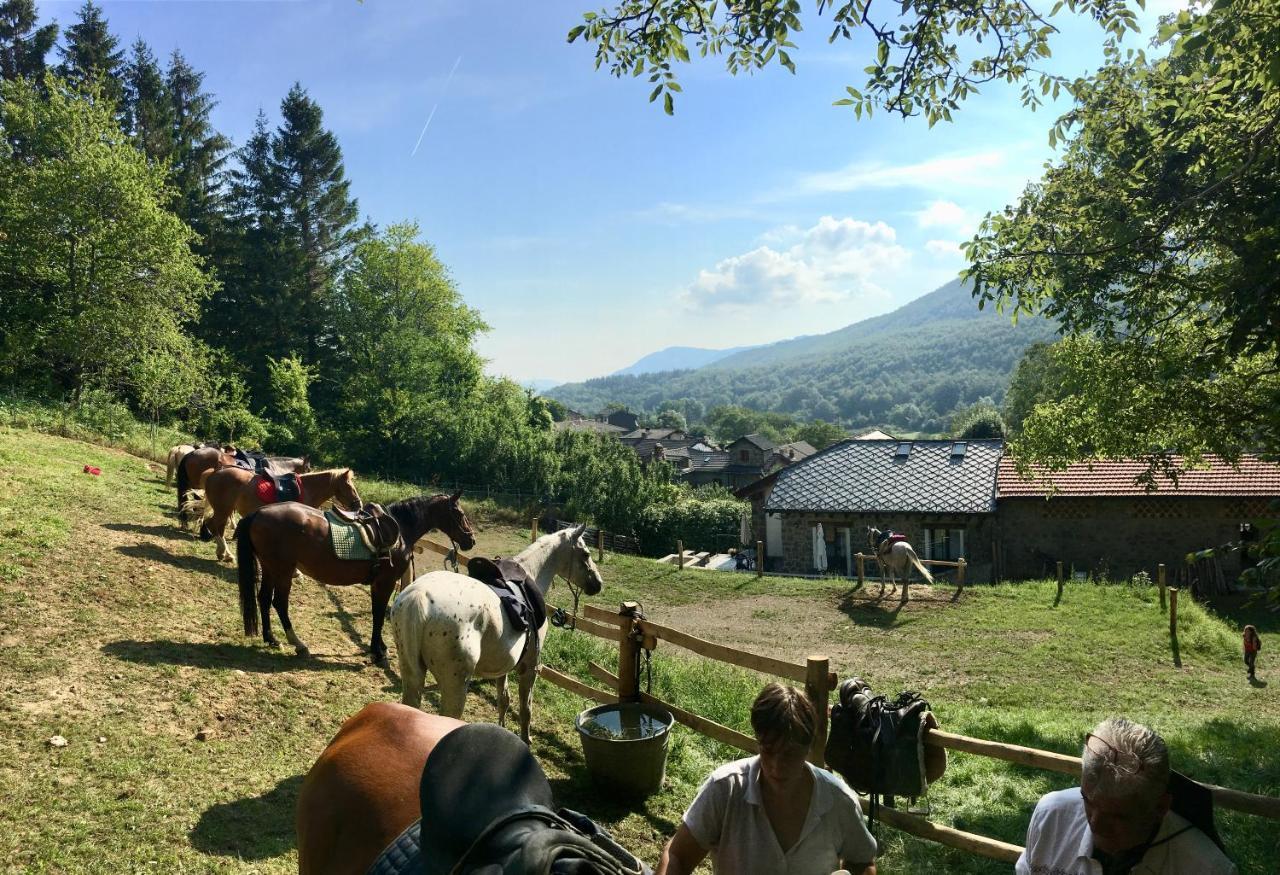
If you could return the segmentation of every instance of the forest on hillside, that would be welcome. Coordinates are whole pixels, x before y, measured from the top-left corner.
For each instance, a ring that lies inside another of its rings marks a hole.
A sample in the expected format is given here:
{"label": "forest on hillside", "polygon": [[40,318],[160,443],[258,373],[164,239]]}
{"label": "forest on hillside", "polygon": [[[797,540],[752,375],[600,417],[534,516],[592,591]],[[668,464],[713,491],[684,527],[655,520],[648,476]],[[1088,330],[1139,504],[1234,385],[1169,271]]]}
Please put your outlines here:
{"label": "forest on hillside", "polygon": [[[900,327],[852,340],[841,349],[788,358],[753,367],[708,367],[635,376],[613,376],[557,387],[546,394],[574,410],[591,413],[618,404],[642,414],[669,408],[679,409],[691,425],[718,406],[737,406],[790,415],[798,419],[837,422],[846,427],[883,426],[905,431],[939,433],[946,432],[955,413],[979,403],[1001,406],[1014,371],[1026,347],[1056,335],[1052,323],[1042,319],[1024,319],[1016,326],[1004,318],[939,320],[915,327]],[[747,363],[754,351],[736,357]]]}

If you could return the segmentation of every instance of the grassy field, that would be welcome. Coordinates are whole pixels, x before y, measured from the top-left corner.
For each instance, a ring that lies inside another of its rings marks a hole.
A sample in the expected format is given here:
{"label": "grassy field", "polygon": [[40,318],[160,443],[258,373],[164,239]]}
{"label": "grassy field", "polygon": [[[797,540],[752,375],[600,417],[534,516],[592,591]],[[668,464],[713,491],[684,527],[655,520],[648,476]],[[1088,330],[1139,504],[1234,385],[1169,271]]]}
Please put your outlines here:
{"label": "grassy field", "polygon": [[[301,777],[343,720],[370,700],[398,699],[398,678],[365,662],[370,616],[367,588],[324,588],[309,582],[293,588],[293,619],[314,653],[307,661],[241,637],[232,570],[213,561],[213,548],[175,530],[162,467],[114,450],[26,431],[0,432],[0,870],[18,872],[293,872],[293,807]],[[1117,712],[1155,725],[1170,742],[1176,767],[1202,780],[1280,796],[1280,679],[1256,688],[1247,683],[1237,650],[1239,623],[1252,620],[1268,641],[1259,669],[1264,682],[1270,677],[1277,616],[1224,607],[1221,616],[1184,603],[1180,608],[1181,669],[1173,667],[1166,626],[1151,590],[1074,584],[1055,610],[1051,583],[975,587],[954,604],[947,590],[920,590],[908,607],[844,585],[677,570],[636,558],[610,555],[602,568],[608,586],[593,602],[614,608],[623,598],[641,601],[649,617],[706,637],[791,660],[826,652],[843,678],[858,673],[881,690],[919,689],[950,730],[1072,753],[1095,720]],[[674,731],[667,787],[642,805],[623,806],[592,791],[570,721],[586,702],[542,682],[537,690],[533,745],[563,803],[592,813],[651,862],[709,768],[735,754],[680,728]],[[933,820],[1020,843],[1036,797],[1069,783],[1062,777],[955,754],[946,777],[929,793]],[[763,679],[753,674],[686,658],[664,645],[653,657],[653,692],[727,724],[745,729],[746,706]],[[1005,873],[1005,868],[884,830],[880,872]],[[1280,854],[1280,824],[1220,812],[1219,827],[1243,873],[1274,873]],[[585,679],[589,659],[614,668],[613,648],[582,634],[553,630],[545,659]],[[527,530],[498,508],[476,507],[481,552],[511,555],[528,539]],[[492,687],[481,684],[469,701],[469,719],[494,719]],[[395,486],[361,482],[369,496],[393,497]],[[101,478],[80,473],[84,463],[102,467]]]}

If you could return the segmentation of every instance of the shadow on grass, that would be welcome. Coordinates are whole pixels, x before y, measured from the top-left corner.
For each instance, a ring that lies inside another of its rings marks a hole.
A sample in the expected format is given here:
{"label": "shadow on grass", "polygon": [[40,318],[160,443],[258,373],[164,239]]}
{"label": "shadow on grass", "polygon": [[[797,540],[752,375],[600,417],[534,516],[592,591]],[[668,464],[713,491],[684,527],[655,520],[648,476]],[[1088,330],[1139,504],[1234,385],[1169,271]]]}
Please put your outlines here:
{"label": "shadow on grass", "polygon": [[153,544],[141,544],[116,547],[116,552],[135,558],[164,563],[185,571],[209,574],[220,579],[234,584],[234,577],[227,575],[228,568],[234,573],[234,567],[218,562],[215,558],[177,554],[171,553]]}
{"label": "shadow on grass", "polygon": [[[334,609],[331,614],[340,624],[344,632],[363,655],[363,659],[370,660],[369,652],[372,624],[367,638],[357,629],[353,617],[344,607],[331,587],[323,586],[324,592]],[[400,688],[400,677],[391,667],[390,652],[385,666],[375,666],[384,673],[389,684],[395,687],[398,692]],[[383,637],[384,641],[391,635],[390,624],[384,620]],[[362,587],[366,592],[368,588]]]}
{"label": "shadow on grass", "polygon": [[189,533],[180,530],[171,525],[163,524],[147,526],[129,523],[105,523],[102,527],[111,530],[163,538],[188,543],[192,542],[193,538]]}
{"label": "shadow on grass", "polygon": [[550,779],[556,805],[588,813],[595,821],[608,823],[620,821],[632,813],[639,814],[655,834],[662,836],[673,835],[679,825],[678,821],[658,812],[655,807],[662,794],[658,793],[646,800],[622,797],[616,793],[595,785],[586,767],[581,750],[565,741],[564,737],[547,730],[540,730],[535,726],[531,731],[533,752],[540,761],[552,764],[567,776]]}
{"label": "shadow on grass", "polygon": [[900,619],[899,614],[906,605],[898,595],[893,595],[886,588],[872,595],[870,584],[860,591],[855,587],[842,595],[838,604],[839,610],[857,624],[882,628],[899,628],[916,622],[915,618]]}
{"label": "shadow on grass", "polygon": [[234,857],[244,860],[260,861],[280,856],[292,850],[296,843],[294,815],[303,775],[297,775],[282,780],[271,790],[261,795],[214,805],[204,811],[190,833],[191,846],[207,855]]}
{"label": "shadow on grass", "polygon": [[1280,633],[1280,612],[1271,612],[1264,601],[1266,595],[1259,593],[1234,593],[1227,595],[1214,596],[1208,603],[1208,607],[1216,614],[1236,629],[1241,630],[1244,625],[1251,624],[1255,626],[1260,634]]}
{"label": "shadow on grass", "polygon": [[183,642],[162,640],[152,641],[122,640],[106,643],[101,649],[106,655],[129,662],[153,665],[172,664],[208,669],[239,669],[246,672],[271,673],[306,670],[359,672],[363,669],[359,664],[326,662],[313,657],[304,659],[294,655],[292,649],[277,650],[246,644]]}

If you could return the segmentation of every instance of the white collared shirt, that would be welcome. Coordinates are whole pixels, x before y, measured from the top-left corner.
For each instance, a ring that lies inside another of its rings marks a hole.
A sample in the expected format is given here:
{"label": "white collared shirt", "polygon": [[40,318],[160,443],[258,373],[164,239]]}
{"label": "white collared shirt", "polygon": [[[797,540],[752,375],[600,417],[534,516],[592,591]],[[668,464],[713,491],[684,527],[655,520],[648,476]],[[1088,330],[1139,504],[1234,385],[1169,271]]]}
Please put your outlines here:
{"label": "white collared shirt", "polygon": [[[1102,864],[1092,858],[1094,846],[1079,787],[1046,794],[1035,807],[1028,829],[1025,849],[1016,864],[1016,875],[1102,875]],[[1163,820],[1150,849],[1131,871],[1133,875],[1237,875],[1236,867],[1203,832],[1194,828],[1161,842],[1189,825],[1186,819],[1170,810]]]}
{"label": "white collared shirt", "polygon": [[806,764],[814,778],[808,813],[797,842],[784,854],[764,810],[760,786],[759,756],[739,760],[718,768],[707,778],[684,816],[684,822],[699,845],[710,852],[714,872],[727,875],[827,875],[840,868],[840,860],[852,863],[870,863],[876,857],[876,844],[866,827],[857,797],[837,775]]}

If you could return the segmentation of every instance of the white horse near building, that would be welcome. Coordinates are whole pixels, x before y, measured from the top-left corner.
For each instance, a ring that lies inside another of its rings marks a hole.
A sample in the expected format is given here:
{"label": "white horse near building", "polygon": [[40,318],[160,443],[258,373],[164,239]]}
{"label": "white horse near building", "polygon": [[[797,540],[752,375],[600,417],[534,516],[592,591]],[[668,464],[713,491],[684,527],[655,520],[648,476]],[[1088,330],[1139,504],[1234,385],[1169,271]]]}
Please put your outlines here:
{"label": "white horse near building", "polygon": [[917,569],[925,580],[932,585],[934,581],[932,575],[922,563],[911,545],[905,540],[890,541],[883,536],[881,530],[868,525],[867,530],[868,543],[871,547],[878,562],[889,578],[891,585],[895,590],[898,576],[902,577],[902,602],[909,601],[909,579],[912,568]]}
{"label": "white horse near building", "polygon": [[[428,671],[437,681],[442,715],[461,719],[472,678],[496,679],[499,725],[503,725],[509,704],[507,675],[518,669],[521,738],[528,744],[534,682],[548,623],[523,632],[512,624],[495,591],[481,581],[459,573],[443,570],[421,575],[397,596],[390,615],[402,683],[402,703],[419,707]],[[555,578],[561,577],[590,596],[599,593],[603,583],[583,537],[585,525],[542,536],[513,559],[526,571],[545,600]],[[526,646],[528,635],[536,635],[536,646]]]}

